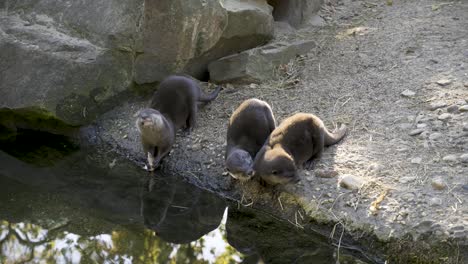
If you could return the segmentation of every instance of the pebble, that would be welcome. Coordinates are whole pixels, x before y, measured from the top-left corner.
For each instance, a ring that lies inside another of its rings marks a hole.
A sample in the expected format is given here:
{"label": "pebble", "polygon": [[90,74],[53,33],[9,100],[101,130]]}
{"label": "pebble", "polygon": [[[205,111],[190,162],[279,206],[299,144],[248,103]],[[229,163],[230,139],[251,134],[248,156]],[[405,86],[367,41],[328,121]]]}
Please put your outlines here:
{"label": "pebble", "polygon": [[442,79],[441,79],[435,82],[439,85],[444,86],[445,86],[451,83],[452,83],[452,81],[448,79],[444,78]]}
{"label": "pebble", "polygon": [[363,179],[359,177],[347,174],[346,174],[342,176],[339,182],[339,185],[344,188],[352,190],[360,189],[365,182],[364,179]]}
{"label": "pebble", "polygon": [[201,145],[197,143],[198,144],[195,144],[191,145],[190,149],[196,151],[201,149]]}
{"label": "pebble", "polygon": [[458,110],[462,112],[467,112],[468,110],[468,105],[464,105],[460,107],[459,108]]}
{"label": "pebble", "polygon": [[417,128],[426,128],[427,126],[427,124],[423,123],[419,123],[421,124],[417,124]]}
{"label": "pebble", "polygon": [[440,101],[436,102],[434,102],[430,104],[429,109],[433,111],[434,110],[447,106],[447,103]]}
{"label": "pebble", "polygon": [[252,83],[248,86],[253,89],[254,89],[258,87],[258,84]]}
{"label": "pebble", "polygon": [[468,87],[468,82],[465,82],[464,85],[466,87]]}
{"label": "pebble", "polygon": [[433,179],[431,183],[432,187],[436,190],[444,190],[446,187],[446,185],[444,181],[440,178],[435,178],[437,179]]}
{"label": "pebble", "polygon": [[467,123],[463,125],[463,131],[468,131],[468,123]]}
{"label": "pebble", "polygon": [[441,138],[442,136],[442,134],[440,133],[433,133],[429,135],[429,139],[432,140],[437,140]]}
{"label": "pebble", "polygon": [[451,154],[449,155],[447,155],[443,157],[443,161],[450,162],[456,162],[458,159],[457,155]]}
{"label": "pebble", "polygon": [[415,129],[409,132],[410,137],[411,136],[415,136],[420,134],[425,131],[423,130],[425,129],[419,128],[417,129]]}
{"label": "pebble", "polygon": [[436,197],[432,198],[429,201],[429,205],[434,207],[436,206],[440,206],[442,204],[442,200],[439,198],[434,198]]}
{"label": "pebble", "polygon": [[408,176],[406,177],[401,177],[399,180],[400,183],[406,184],[406,183],[414,181],[416,178],[414,177]]}
{"label": "pebble", "polygon": [[421,164],[422,160],[422,158],[418,157],[411,159],[411,163],[414,164]]}
{"label": "pebble", "polygon": [[406,90],[402,92],[401,95],[405,97],[413,97],[416,93],[414,91],[408,90]]}
{"label": "pebble", "polygon": [[310,182],[313,181],[313,176],[310,176],[306,177],[306,180]]}
{"label": "pebble", "polygon": [[401,199],[408,202],[411,201],[413,201],[415,198],[415,194],[413,193],[406,193],[401,195]]}
{"label": "pebble", "polygon": [[449,106],[447,109],[447,112],[450,113],[455,113],[459,111],[459,107],[456,105],[451,105],[453,106]]}
{"label": "pebble", "polygon": [[464,153],[466,154],[462,154],[460,157],[460,161],[464,163],[468,163],[468,153]]}
{"label": "pebble", "polygon": [[447,120],[452,118],[452,114],[448,113],[444,113],[438,116],[439,121],[440,120]]}

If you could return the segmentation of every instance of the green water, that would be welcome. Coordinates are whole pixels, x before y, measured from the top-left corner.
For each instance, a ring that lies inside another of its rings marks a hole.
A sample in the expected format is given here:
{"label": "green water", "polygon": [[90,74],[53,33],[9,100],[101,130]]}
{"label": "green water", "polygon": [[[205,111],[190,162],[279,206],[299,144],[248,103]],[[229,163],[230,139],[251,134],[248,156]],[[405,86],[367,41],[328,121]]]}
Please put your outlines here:
{"label": "green water", "polygon": [[2,142],[0,153],[0,263],[319,263],[335,263],[336,248],[328,243],[327,238],[308,233],[267,214],[226,201],[213,194],[195,187],[186,182],[178,175],[149,175],[140,168],[107,150],[79,147],[65,138],[36,133],[32,134],[25,133],[16,138],[15,142]]}

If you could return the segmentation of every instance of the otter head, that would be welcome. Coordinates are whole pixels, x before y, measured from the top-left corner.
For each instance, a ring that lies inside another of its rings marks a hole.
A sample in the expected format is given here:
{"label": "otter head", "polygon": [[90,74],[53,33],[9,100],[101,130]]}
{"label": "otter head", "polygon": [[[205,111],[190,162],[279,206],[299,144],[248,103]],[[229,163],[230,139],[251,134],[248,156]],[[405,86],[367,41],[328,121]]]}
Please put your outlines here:
{"label": "otter head", "polygon": [[283,184],[292,183],[299,181],[297,170],[295,163],[293,159],[284,149],[280,148],[271,148],[267,147],[259,152],[256,158],[254,163],[254,167],[255,175],[259,177],[267,183],[271,185]]}
{"label": "otter head", "polygon": [[136,124],[137,127],[140,132],[151,129],[152,131],[156,128],[164,126],[161,113],[159,111],[149,108],[145,109],[143,109],[138,112],[135,116],[137,117]]}
{"label": "otter head", "polygon": [[234,151],[230,152],[225,162],[226,168],[230,175],[234,178],[242,181],[249,180],[253,175],[253,161],[251,155],[247,151],[239,149],[235,149]]}

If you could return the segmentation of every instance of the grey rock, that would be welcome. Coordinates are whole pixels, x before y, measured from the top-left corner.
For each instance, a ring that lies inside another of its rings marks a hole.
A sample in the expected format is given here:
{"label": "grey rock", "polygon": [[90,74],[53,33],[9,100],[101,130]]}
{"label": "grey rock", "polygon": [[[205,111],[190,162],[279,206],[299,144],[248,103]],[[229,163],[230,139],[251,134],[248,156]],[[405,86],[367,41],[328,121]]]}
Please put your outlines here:
{"label": "grey rock", "polygon": [[308,40],[306,41],[298,41],[293,43],[279,42],[260,47],[222,58],[209,64],[208,68],[210,73],[211,80],[218,83],[228,82],[247,83],[258,83],[270,79],[273,75],[275,66],[286,63],[293,59],[298,55],[304,54],[317,45],[313,40]]}
{"label": "grey rock", "polygon": [[414,164],[421,164],[422,160],[422,158],[418,157],[411,159],[411,163]]}
{"label": "grey rock", "polygon": [[439,133],[435,132],[437,133],[433,133],[429,135],[429,140],[435,141],[440,139],[442,138],[442,134],[440,133]]}
{"label": "grey rock", "polygon": [[444,78],[442,79],[441,79],[435,82],[437,83],[437,84],[441,86],[445,86],[451,84],[452,82],[451,80]]}
{"label": "grey rock", "polygon": [[434,197],[430,199],[429,200],[429,205],[433,207],[439,206],[442,205],[442,201],[441,198],[438,198]]}
{"label": "grey rock", "polygon": [[425,129],[417,128],[419,129],[415,129],[409,132],[410,137],[411,136],[415,136],[421,134],[424,130]]}
{"label": "grey rock", "polygon": [[402,92],[401,95],[405,97],[414,97],[416,93],[414,91],[408,90],[406,90]]}
{"label": "grey rock", "polygon": [[296,28],[300,27],[303,24],[308,21],[313,14],[321,8],[322,1],[300,0],[290,0],[286,1],[282,0],[269,0],[268,2],[273,8],[273,15],[276,21],[283,21],[287,22],[292,26]]}
{"label": "grey rock", "polygon": [[460,161],[464,163],[468,163],[468,153],[464,153],[466,154],[462,154],[460,157]]}
{"label": "grey rock", "polygon": [[419,123],[421,124],[417,124],[417,128],[421,129],[422,128],[426,128],[427,126],[427,124],[423,123]]}
{"label": "grey rock", "polygon": [[444,161],[448,162],[453,163],[458,161],[458,156],[453,154],[449,154],[451,155],[447,155],[443,157],[443,161]]}
{"label": "grey rock", "polygon": [[341,187],[352,190],[356,190],[360,188],[364,185],[365,181],[364,179],[353,175],[345,174],[340,177],[339,184]]}
{"label": "grey rock", "polygon": [[431,110],[435,110],[446,106],[447,104],[446,102],[440,101],[436,101],[438,102],[434,102],[430,104],[429,109]]}
{"label": "grey rock", "polygon": [[445,121],[452,118],[452,114],[448,113],[444,113],[440,115],[439,114],[438,119],[441,120]]}
{"label": "grey rock", "polygon": [[468,105],[464,105],[462,106],[458,109],[458,110],[462,112],[467,112],[468,110]]}
{"label": "grey rock", "polygon": [[[201,77],[206,71],[209,62],[219,58],[264,44],[273,37],[273,18],[270,7],[265,0],[258,0],[242,1],[228,0],[220,2],[219,0],[196,0],[192,1],[172,0],[162,0],[160,1],[150,1],[145,3],[145,17],[142,52],[136,59],[135,81],[140,84],[159,81],[169,73],[174,72],[184,72],[196,77]],[[168,16],[173,17],[178,19],[168,19]]]}
{"label": "grey rock", "polygon": [[450,113],[455,113],[459,111],[459,107],[457,105],[454,105],[447,107],[447,112]]}
{"label": "grey rock", "polygon": [[[98,115],[110,109],[113,101],[127,99],[122,95],[132,83],[132,67],[133,54],[126,52],[117,52],[97,45],[86,39],[73,36],[68,28],[55,22],[48,26],[33,24],[24,27],[25,21],[15,14],[7,15],[0,13],[0,69],[0,98],[0,108],[20,109],[27,108],[38,108],[46,111],[51,115],[71,125],[82,125],[90,122]],[[113,45],[125,45],[125,43],[113,43]]]}

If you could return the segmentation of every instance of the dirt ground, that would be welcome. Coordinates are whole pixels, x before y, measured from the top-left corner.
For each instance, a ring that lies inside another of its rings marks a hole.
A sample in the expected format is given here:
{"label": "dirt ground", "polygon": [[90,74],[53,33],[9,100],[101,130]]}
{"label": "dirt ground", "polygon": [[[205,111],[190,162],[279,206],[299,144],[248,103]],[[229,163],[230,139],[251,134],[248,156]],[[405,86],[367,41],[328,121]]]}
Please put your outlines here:
{"label": "dirt ground", "polygon": [[[237,200],[246,206],[255,206],[270,201],[272,208],[281,213],[289,205],[300,204],[300,209],[289,215],[289,221],[300,229],[307,221],[305,214],[317,222],[339,224],[356,239],[365,234],[374,235],[382,242],[410,235],[415,241],[421,236],[428,236],[429,240],[442,241],[448,240],[456,244],[455,255],[446,256],[448,251],[435,255],[457,263],[468,243],[468,2],[419,0],[397,1],[327,1],[314,22],[297,31],[280,34],[276,40],[291,41],[302,39],[314,39],[318,47],[307,55],[279,68],[274,79],[259,85],[245,85],[227,84],[217,100],[200,109],[198,127],[190,134],[179,132],[176,146],[164,162],[163,169],[178,172],[200,186]],[[317,114],[331,130],[343,123],[349,127],[349,133],[342,142],[327,149],[313,171],[301,171],[301,180],[298,184],[284,187],[279,199],[272,200],[271,190],[260,187],[256,182],[246,184],[232,183],[223,168],[226,127],[230,115],[242,101],[252,96],[270,102],[278,122],[298,111]],[[102,138],[111,143],[130,158],[143,165],[144,159],[133,122],[133,114],[148,101],[133,101],[110,112],[102,118],[99,124]],[[342,178],[353,179],[363,184],[352,190],[339,186]]]}

